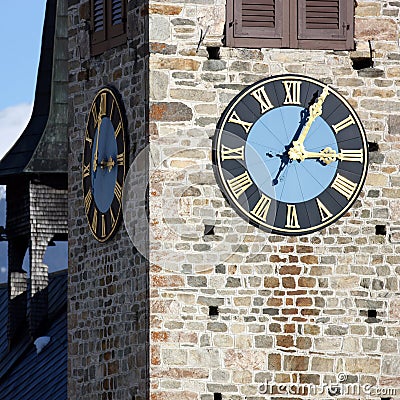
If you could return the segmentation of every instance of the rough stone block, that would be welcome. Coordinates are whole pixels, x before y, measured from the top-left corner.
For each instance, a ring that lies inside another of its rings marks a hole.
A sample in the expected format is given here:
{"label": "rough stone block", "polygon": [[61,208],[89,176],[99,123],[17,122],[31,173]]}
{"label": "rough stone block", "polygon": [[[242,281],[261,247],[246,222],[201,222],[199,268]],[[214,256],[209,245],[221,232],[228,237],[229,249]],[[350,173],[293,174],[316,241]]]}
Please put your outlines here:
{"label": "rough stone block", "polygon": [[150,96],[151,100],[163,100],[167,97],[167,93],[169,81],[168,73],[161,71],[151,71],[149,76],[150,78]]}
{"label": "rough stone block", "polygon": [[203,62],[203,71],[222,71],[226,69],[226,61],[222,60],[207,60]]}
{"label": "rough stone block", "polygon": [[247,370],[261,370],[265,369],[266,365],[266,353],[260,350],[248,350],[230,349],[225,352],[224,359],[225,367],[234,369]]}
{"label": "rough stone block", "polygon": [[284,369],[287,371],[307,371],[309,366],[309,357],[303,356],[289,355],[285,355],[284,358]]}
{"label": "rough stone block", "polygon": [[270,354],[268,354],[268,369],[274,371],[280,371],[282,367],[281,362],[282,362],[282,358],[280,354],[276,354],[272,353]]}
{"label": "rough stone block", "polygon": [[210,91],[206,91],[201,89],[170,89],[170,94],[171,98],[181,100],[188,100],[198,102],[211,102],[215,101],[216,96],[214,92]]}
{"label": "rough stone block", "polygon": [[165,41],[169,39],[171,34],[170,31],[170,24],[168,18],[161,15],[154,14],[149,16],[149,25],[151,28],[149,31],[149,37],[150,41]]}
{"label": "rough stone block", "polygon": [[186,365],[188,360],[188,355],[187,351],[188,350],[172,348],[174,349],[163,348],[162,350],[161,348],[161,357],[163,364],[168,365]]}
{"label": "rough stone block", "polygon": [[[345,360],[346,370],[351,373],[358,374],[362,373],[367,374],[379,374],[380,372],[381,362],[380,358],[364,357],[360,357],[358,358],[346,358]],[[398,374],[399,370],[396,369]],[[384,370],[384,365],[383,368]]]}
{"label": "rough stone block", "polygon": [[216,332],[226,332],[227,330],[227,326],[225,323],[215,322],[209,322],[207,325],[207,330],[213,331]]}
{"label": "rough stone block", "polygon": [[326,372],[333,372],[334,364],[334,360],[333,358],[329,358],[314,356],[311,361],[311,371]]}
{"label": "rough stone block", "polygon": [[150,108],[150,117],[155,121],[165,121],[174,122],[183,121],[187,121],[191,120],[193,115],[192,110],[188,106],[183,103],[177,102],[160,102],[158,103],[153,103]]}
{"label": "rough stone block", "polygon": [[151,14],[172,15],[179,15],[181,12],[183,8],[181,5],[169,5],[163,4],[151,3],[149,6],[149,13]]}
{"label": "rough stone block", "polygon": [[222,367],[222,360],[220,356],[220,351],[217,349],[206,349],[189,349],[188,352],[187,365],[196,367],[213,368],[218,368]]}
{"label": "rough stone block", "polygon": [[397,26],[394,20],[389,19],[377,18],[367,18],[362,17],[356,18],[355,29],[355,35],[356,39],[367,40],[373,40],[375,41],[380,40],[397,41]]}
{"label": "rough stone block", "polygon": [[370,2],[366,3],[362,2],[358,2],[355,13],[357,17],[361,17],[380,16],[382,4],[379,2]]}
{"label": "rough stone block", "polygon": [[273,338],[270,336],[262,335],[260,336],[255,336],[254,341],[255,347],[258,348],[271,348],[273,344]]}
{"label": "rough stone block", "polygon": [[150,58],[150,69],[161,69],[176,70],[193,71],[197,71],[200,66],[200,62],[192,59],[186,58],[162,58],[158,55],[157,58],[153,57]]}

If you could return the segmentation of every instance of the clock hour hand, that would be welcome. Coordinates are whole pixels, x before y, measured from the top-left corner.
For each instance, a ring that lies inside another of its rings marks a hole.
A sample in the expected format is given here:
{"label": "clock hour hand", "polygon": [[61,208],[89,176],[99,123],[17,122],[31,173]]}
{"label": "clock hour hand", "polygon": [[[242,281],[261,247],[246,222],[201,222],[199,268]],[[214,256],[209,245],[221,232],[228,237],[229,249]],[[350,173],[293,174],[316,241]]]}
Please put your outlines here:
{"label": "clock hour hand", "polygon": [[347,151],[345,150],[338,153],[330,147],[325,148],[319,152],[312,152],[305,150],[303,145],[303,148],[298,147],[296,148],[292,148],[289,153],[289,157],[291,156],[300,161],[304,161],[306,159],[310,159],[314,158],[318,159],[325,164],[328,165],[335,161],[339,160],[344,161],[342,160],[358,161],[362,162],[362,157],[360,156],[359,151]]}
{"label": "clock hour hand", "polygon": [[[318,116],[319,117],[322,113],[322,106],[325,100],[329,93],[329,89],[327,85],[323,90],[321,94],[318,98],[316,102],[312,104],[309,108],[309,115],[308,119],[299,136],[298,139],[293,142],[292,147],[289,151],[289,157],[294,160],[298,158],[291,158],[296,154],[299,149],[304,149],[303,144],[310,129],[312,124]],[[295,149],[295,151],[291,152],[292,149]]]}
{"label": "clock hour hand", "polygon": [[321,152],[313,152],[305,151],[304,156],[305,159],[314,158],[318,158],[319,160],[327,165],[337,160],[342,158],[342,155],[337,153],[336,151],[329,147],[324,148]]}
{"label": "clock hour hand", "polygon": [[99,164],[102,169],[107,168],[108,168],[109,173],[115,165],[115,163],[114,159],[110,156],[108,160],[104,160],[99,163],[101,164]]}

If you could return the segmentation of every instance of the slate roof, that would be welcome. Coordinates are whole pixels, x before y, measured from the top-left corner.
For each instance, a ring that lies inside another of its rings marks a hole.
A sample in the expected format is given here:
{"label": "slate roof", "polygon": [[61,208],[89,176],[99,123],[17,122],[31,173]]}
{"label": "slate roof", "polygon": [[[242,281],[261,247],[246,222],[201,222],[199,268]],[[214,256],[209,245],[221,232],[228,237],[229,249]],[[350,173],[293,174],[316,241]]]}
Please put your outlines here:
{"label": "slate roof", "polygon": [[15,175],[26,174],[50,174],[67,172],[67,130],[68,92],[67,88],[68,80],[68,41],[67,14],[67,0],[47,0],[45,18],[42,37],[41,50],[35,94],[34,106],[29,123],[15,144],[0,162],[0,184],[7,184]]}
{"label": "slate roof", "polygon": [[2,356],[7,350],[7,299],[8,295],[7,290],[7,284],[1,284],[0,287],[0,360]]}
{"label": "slate roof", "polygon": [[27,338],[19,343],[11,352],[7,352],[7,284],[0,284],[0,400],[67,400],[67,270],[49,274],[49,328],[45,335],[52,337],[49,343],[40,354],[36,354],[36,346]]}

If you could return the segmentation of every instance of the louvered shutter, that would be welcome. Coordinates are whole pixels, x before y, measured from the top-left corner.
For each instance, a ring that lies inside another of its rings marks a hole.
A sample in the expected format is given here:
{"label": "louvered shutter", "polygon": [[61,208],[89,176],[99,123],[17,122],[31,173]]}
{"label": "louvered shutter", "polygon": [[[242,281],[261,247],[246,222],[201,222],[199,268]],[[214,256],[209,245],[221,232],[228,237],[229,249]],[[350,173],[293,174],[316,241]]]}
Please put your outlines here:
{"label": "louvered shutter", "polygon": [[109,19],[108,23],[109,35],[107,35],[111,38],[121,35],[125,32],[125,5],[125,1],[121,0],[109,0]]}
{"label": "louvered shutter", "polygon": [[227,5],[227,24],[226,29],[228,46],[259,47],[287,47],[289,43],[288,25],[289,15],[289,0],[228,0]]}
{"label": "louvered shutter", "polygon": [[91,0],[91,16],[92,38],[91,36],[92,46],[105,41],[106,37],[106,18],[105,20],[106,12],[105,7],[104,0]]}
{"label": "louvered shutter", "polygon": [[91,51],[92,55],[98,55],[108,49],[122,44],[126,42],[126,0],[91,0]]}
{"label": "louvered shutter", "polygon": [[298,33],[297,37],[298,41],[298,45],[293,47],[307,48],[334,49],[340,50],[351,49],[354,47],[353,35],[354,31],[354,2],[351,0],[298,0]]}

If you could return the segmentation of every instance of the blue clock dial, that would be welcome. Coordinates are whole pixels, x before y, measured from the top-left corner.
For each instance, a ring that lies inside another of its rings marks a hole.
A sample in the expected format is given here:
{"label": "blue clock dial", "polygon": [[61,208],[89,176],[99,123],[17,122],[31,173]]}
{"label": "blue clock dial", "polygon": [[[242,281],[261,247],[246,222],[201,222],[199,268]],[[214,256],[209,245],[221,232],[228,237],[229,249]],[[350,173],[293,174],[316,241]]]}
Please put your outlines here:
{"label": "blue clock dial", "polygon": [[213,159],[215,176],[223,192],[234,209],[246,220],[264,230],[290,235],[298,235],[315,231],[324,227],[335,221],[348,209],[358,196],[364,182],[368,163],[367,142],[361,122],[352,108],[334,89],[314,79],[298,75],[283,75],[262,80],[247,88],[230,103],[219,120],[213,142]]}
{"label": "blue clock dial", "polygon": [[92,165],[97,162],[97,169],[91,173],[91,181],[94,200],[100,212],[104,213],[107,212],[111,205],[114,198],[114,191],[117,178],[118,167],[117,160],[117,153],[118,151],[114,128],[111,121],[108,117],[103,117],[101,121],[100,128],[95,131],[94,142],[98,144],[98,161],[95,160],[96,150],[97,149],[93,148],[92,155]]}
{"label": "blue clock dial", "polygon": [[[291,162],[288,156],[285,157],[286,147],[294,136],[301,122],[301,116],[304,111],[304,107],[294,106],[287,106],[274,109],[260,117],[251,128],[245,143],[245,158],[248,171],[253,181],[263,193],[276,200],[288,203],[300,203],[316,197],[323,192],[335,176],[338,164],[337,160],[328,165],[313,158],[306,159],[301,163]],[[329,146],[338,153],[338,147],[332,129],[322,118],[318,117],[315,121],[304,143],[305,147],[310,151],[317,152]],[[265,141],[266,133],[270,128],[274,133],[268,136],[268,142]]]}
{"label": "blue clock dial", "polygon": [[116,90],[109,86],[100,90],[93,100],[87,123],[84,141],[83,166],[83,176],[82,180],[84,196],[84,206],[91,232],[98,241],[104,242],[110,238],[116,230],[121,220],[122,192],[126,171],[126,120],[122,102]]}

